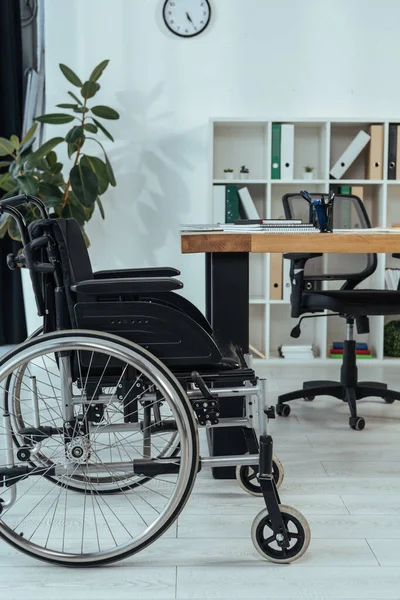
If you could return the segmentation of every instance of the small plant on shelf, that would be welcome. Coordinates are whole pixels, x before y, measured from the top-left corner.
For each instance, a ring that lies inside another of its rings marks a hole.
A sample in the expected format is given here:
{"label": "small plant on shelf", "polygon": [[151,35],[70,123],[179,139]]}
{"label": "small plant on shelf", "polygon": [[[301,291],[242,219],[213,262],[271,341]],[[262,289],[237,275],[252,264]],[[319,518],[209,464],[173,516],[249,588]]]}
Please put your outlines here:
{"label": "small plant on shelf", "polygon": [[240,170],[240,178],[243,179],[247,179],[249,175],[249,169],[244,165],[243,165]]}
{"label": "small plant on shelf", "polygon": [[313,175],[314,167],[308,165],[304,167],[303,179],[313,179]]}
{"label": "small plant on shelf", "polygon": [[234,174],[234,170],[230,168],[225,168],[224,171],[225,179],[231,180],[232,179],[233,179]]}

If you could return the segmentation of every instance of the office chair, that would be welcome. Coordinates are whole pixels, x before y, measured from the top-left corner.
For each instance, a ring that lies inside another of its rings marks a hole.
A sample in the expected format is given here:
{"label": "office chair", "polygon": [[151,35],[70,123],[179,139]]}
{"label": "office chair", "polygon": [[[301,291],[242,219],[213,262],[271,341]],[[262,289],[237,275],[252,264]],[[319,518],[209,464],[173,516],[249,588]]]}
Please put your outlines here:
{"label": "office chair", "polygon": [[[287,402],[302,398],[311,402],[317,396],[332,396],[348,403],[350,411],[349,426],[356,430],[362,430],[365,426],[365,419],[357,415],[356,401],[369,396],[382,397],[388,404],[400,399],[400,392],[387,389],[387,384],[371,381],[359,382],[356,361],[356,343],[354,339],[354,323],[359,334],[369,333],[369,315],[394,315],[400,313],[400,291],[356,289],[367,277],[373,274],[377,266],[377,254],[361,254],[353,255],[343,254],[299,253],[284,254],[285,259],[291,260],[291,316],[296,318],[309,313],[323,313],[329,311],[337,314],[346,320],[346,338],[344,342],[343,360],[339,380],[305,381],[301,390],[279,395],[276,414],[287,417],[290,413],[290,407]],[[351,195],[339,195],[334,198],[333,219],[333,229],[371,228],[371,224],[363,203],[358,197]],[[282,198],[286,218],[301,218],[304,222],[309,222],[309,203],[299,194],[287,194]],[[340,281],[345,281],[340,289],[325,289],[317,290],[315,282]],[[306,317],[301,318],[298,324],[291,332],[291,337],[299,337],[301,320]],[[327,194],[311,194],[312,197],[327,197]]]}

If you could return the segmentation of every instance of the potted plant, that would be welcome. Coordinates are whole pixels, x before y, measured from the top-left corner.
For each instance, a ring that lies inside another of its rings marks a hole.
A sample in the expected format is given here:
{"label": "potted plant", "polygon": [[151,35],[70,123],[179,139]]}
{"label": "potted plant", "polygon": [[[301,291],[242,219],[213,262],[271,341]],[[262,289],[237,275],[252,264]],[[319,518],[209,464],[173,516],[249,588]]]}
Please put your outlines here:
{"label": "potted plant", "polygon": [[240,179],[248,179],[249,175],[249,169],[244,165],[243,165],[240,170]]}
{"label": "potted plant", "polygon": [[[103,120],[118,120],[120,115],[112,108],[97,104],[89,106],[89,102],[101,88],[98,82],[109,61],[104,59],[92,72],[88,80],[83,82],[67,65],[60,64],[60,69],[68,81],[76,88],[76,93],[68,91],[72,101],[56,105],[64,112],[51,113],[36,117],[36,121],[21,140],[16,134],[7,139],[0,137],[0,199],[23,193],[37,196],[43,200],[52,216],[59,217],[73,217],[78,221],[88,246],[89,242],[84,229],[85,225],[92,217],[97,206],[103,220],[106,216],[101,198],[110,186],[116,186],[115,175],[102,143],[97,136],[103,135],[114,143],[114,139],[103,124]],[[32,332],[42,324],[36,313],[28,269],[21,269],[28,334]],[[44,142],[34,150],[38,124],[64,125],[71,123],[72,127],[67,133]],[[5,214],[0,217],[0,239],[8,234],[13,240],[20,240],[20,233],[13,218]],[[71,163],[65,167],[59,160],[54,148],[64,143]],[[40,217],[36,208],[31,205],[20,209],[28,223]],[[95,144],[101,148],[102,158],[94,155]]]}
{"label": "potted plant", "polygon": [[[85,225],[91,218],[97,206],[103,220],[105,215],[101,198],[110,185],[115,186],[116,182],[113,170],[103,145],[97,137],[100,133],[114,143],[114,138],[104,126],[102,120],[119,120],[119,114],[112,108],[102,105],[87,106],[100,89],[98,81],[109,61],[105,60],[95,67],[87,81],[83,81],[66,65],[60,64],[60,69],[68,81],[77,88],[77,93],[67,91],[72,101],[56,105],[65,111],[37,116],[36,121],[21,140],[17,135],[12,135],[10,139],[0,138],[0,166],[7,169],[0,177],[0,197],[5,198],[21,193],[34,195],[42,199],[53,216],[60,217],[74,217],[80,225],[89,246],[89,241],[84,230]],[[37,149],[32,150],[36,139],[35,135],[39,123],[43,124],[62,125],[71,123],[72,127],[65,135],[55,137],[41,144]],[[18,241],[20,236],[14,220],[8,215],[1,215],[0,220],[0,239],[7,235]],[[54,148],[65,143],[71,164],[65,167],[59,160]],[[31,205],[22,210],[28,223],[39,217],[36,208]],[[95,144],[101,148],[102,159],[94,155]]]}
{"label": "potted plant", "polygon": [[304,167],[303,178],[303,179],[312,180],[313,178],[313,173],[314,167],[308,165]]}
{"label": "potted plant", "polygon": [[224,170],[225,179],[230,180],[232,180],[234,177],[234,170],[229,168],[225,169]]}

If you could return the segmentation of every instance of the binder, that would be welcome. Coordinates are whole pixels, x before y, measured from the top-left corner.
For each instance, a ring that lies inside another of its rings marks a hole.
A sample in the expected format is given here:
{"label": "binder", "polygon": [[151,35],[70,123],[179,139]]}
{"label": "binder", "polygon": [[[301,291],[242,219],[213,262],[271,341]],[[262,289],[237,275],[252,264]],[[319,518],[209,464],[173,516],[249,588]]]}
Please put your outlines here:
{"label": "binder", "polygon": [[239,198],[238,189],[237,185],[227,185],[225,189],[226,190],[225,199],[225,223],[232,223],[239,219]]}
{"label": "binder", "polygon": [[290,275],[291,261],[287,259],[283,259],[283,291],[282,295],[285,302],[290,302],[291,292],[291,280]]}
{"label": "binder", "polygon": [[367,167],[367,179],[379,180],[383,178],[383,160],[384,138],[384,126],[379,124],[375,125],[371,125],[369,129],[370,137],[371,139],[369,149]]}
{"label": "binder", "polygon": [[396,163],[397,157],[397,124],[389,124],[389,134],[388,157],[388,167],[387,174],[388,180],[392,180],[396,179],[396,173],[397,167]]}
{"label": "binder", "polygon": [[352,186],[351,189],[351,194],[358,197],[359,199],[363,201],[364,190],[363,186]]}
{"label": "binder", "polygon": [[245,218],[252,220],[260,220],[260,215],[259,215],[256,207],[247,187],[243,187],[238,191]]}
{"label": "binder", "polygon": [[294,124],[281,124],[281,162],[280,160],[281,167],[281,179],[289,180],[293,179],[294,169]]}
{"label": "binder", "polygon": [[[399,157],[400,157],[400,127],[398,124],[397,127],[397,139],[396,156]],[[400,161],[399,159],[396,163],[396,178],[397,180],[400,179]]]}
{"label": "binder", "polygon": [[271,160],[271,179],[280,179],[281,177],[281,124],[272,123],[272,137]]}
{"label": "binder", "polygon": [[225,215],[226,194],[225,185],[213,185],[213,212],[212,221],[214,224],[219,223],[225,223],[226,213]]}
{"label": "binder", "polygon": [[[348,200],[345,200],[340,203],[340,228],[346,229],[350,229],[352,220],[351,218],[352,208],[352,202]],[[346,185],[347,186],[340,186],[340,194],[347,196],[351,195],[351,187]]]}
{"label": "binder", "polygon": [[330,171],[331,176],[335,179],[340,179],[343,175],[366,146],[370,140],[370,136],[365,132],[361,130],[356,136],[343,153],[337,161]]}
{"label": "binder", "polygon": [[282,300],[283,294],[282,295],[283,272],[283,257],[282,253],[270,253],[270,300]]}

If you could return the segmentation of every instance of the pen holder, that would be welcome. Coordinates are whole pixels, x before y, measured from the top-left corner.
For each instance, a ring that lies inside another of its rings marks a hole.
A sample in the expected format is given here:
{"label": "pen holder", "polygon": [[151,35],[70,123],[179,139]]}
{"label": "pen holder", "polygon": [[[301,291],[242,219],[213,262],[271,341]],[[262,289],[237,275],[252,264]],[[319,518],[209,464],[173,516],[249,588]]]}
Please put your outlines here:
{"label": "pen holder", "polygon": [[321,198],[317,200],[312,200],[310,203],[310,222],[317,228],[322,232],[333,232],[333,199],[329,200],[326,204]]}

